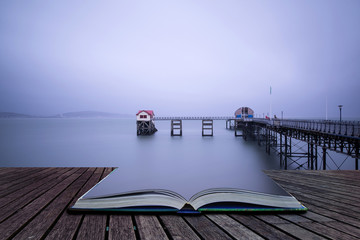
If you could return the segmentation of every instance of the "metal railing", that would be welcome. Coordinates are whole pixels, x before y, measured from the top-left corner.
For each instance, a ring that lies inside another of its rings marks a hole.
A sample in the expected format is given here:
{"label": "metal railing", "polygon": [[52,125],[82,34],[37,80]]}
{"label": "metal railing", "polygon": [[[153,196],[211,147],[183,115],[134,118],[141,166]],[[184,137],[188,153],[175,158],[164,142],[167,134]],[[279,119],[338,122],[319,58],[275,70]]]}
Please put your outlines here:
{"label": "metal railing", "polygon": [[261,119],[254,119],[255,122],[257,122],[274,126],[280,126],[292,128],[300,129],[325,133],[331,134],[342,135],[347,136],[360,137],[360,121],[344,121],[322,120],[287,120],[289,119],[283,120],[275,119],[271,120]]}

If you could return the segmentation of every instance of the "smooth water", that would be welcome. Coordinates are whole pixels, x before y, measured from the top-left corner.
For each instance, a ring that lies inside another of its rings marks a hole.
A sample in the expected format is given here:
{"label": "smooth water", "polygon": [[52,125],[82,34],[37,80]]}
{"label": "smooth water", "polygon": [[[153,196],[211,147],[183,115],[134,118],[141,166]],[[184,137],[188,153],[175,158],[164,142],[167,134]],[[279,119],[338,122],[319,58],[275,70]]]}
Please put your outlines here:
{"label": "smooth water", "polygon": [[[151,136],[136,136],[136,119],[82,119],[0,119],[0,167],[115,167],[126,168],[136,164],[141,167],[139,171],[146,171],[150,168],[164,165],[189,171],[197,171],[201,172],[208,171],[206,166],[216,161],[216,164],[223,163],[221,169],[226,175],[226,171],[251,172],[260,172],[264,169],[279,169],[279,161],[277,157],[267,155],[262,147],[251,141],[245,141],[240,137],[234,137],[234,132],[225,128],[225,121],[214,121],[214,137],[201,137],[201,121],[183,121],[183,137],[170,137],[170,121],[156,121],[157,132]],[[216,171],[213,167],[210,171]]]}

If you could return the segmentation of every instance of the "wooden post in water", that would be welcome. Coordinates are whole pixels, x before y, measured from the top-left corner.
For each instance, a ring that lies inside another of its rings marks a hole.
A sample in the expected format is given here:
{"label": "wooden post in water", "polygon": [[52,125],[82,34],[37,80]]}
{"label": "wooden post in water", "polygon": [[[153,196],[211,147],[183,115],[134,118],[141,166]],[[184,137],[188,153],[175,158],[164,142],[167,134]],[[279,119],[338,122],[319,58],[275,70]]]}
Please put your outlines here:
{"label": "wooden post in water", "polygon": [[238,134],[238,130],[240,129],[241,124],[241,120],[236,119],[235,121],[234,128],[235,137],[241,136],[244,134]]}
{"label": "wooden post in water", "polygon": [[282,142],[282,133],[280,133],[280,167],[282,167],[283,163],[283,150],[282,147],[283,149]]}
{"label": "wooden post in water", "polygon": [[175,120],[171,120],[171,136],[182,136],[182,121],[181,119],[177,120],[173,119]]}
{"label": "wooden post in water", "polygon": [[359,141],[357,141],[355,145],[355,150],[356,154],[354,155],[356,155],[355,160],[355,169],[358,170],[359,170]]}
{"label": "wooden post in water", "polygon": [[322,158],[323,164],[323,170],[326,170],[326,148],[324,145],[322,149],[323,150],[323,154]]}
{"label": "wooden post in water", "polygon": [[285,157],[284,161],[285,161],[284,165],[284,169],[287,170],[287,162],[288,148],[287,135],[285,135]]}
{"label": "wooden post in water", "polygon": [[213,136],[213,120],[209,119],[210,120],[202,120],[202,136]]}

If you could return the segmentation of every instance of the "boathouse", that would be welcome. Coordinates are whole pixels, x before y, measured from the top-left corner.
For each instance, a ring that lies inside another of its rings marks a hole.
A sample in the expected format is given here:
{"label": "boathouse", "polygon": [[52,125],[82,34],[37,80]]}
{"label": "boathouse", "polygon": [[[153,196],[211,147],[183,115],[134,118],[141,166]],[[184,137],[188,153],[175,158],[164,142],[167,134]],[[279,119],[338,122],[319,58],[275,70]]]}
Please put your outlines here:
{"label": "boathouse", "polygon": [[155,128],[154,119],[155,113],[151,110],[141,110],[136,114],[137,134],[138,135],[150,135],[156,132],[158,130]]}
{"label": "boathouse", "polygon": [[253,118],[254,116],[254,112],[251,108],[247,107],[241,107],[235,111],[235,118]]}
{"label": "boathouse", "polygon": [[155,116],[153,111],[151,110],[141,110],[136,114],[137,118],[137,121],[152,121],[154,117]]}

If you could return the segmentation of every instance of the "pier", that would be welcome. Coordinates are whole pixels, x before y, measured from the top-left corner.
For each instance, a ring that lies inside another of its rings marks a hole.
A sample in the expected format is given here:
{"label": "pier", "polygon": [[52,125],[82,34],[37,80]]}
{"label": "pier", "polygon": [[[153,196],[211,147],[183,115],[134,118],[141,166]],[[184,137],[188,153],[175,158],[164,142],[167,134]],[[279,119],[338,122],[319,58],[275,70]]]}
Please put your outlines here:
{"label": "pier", "polygon": [[191,215],[117,214],[108,213],[90,214],[71,214],[66,211],[78,198],[111,172],[113,168],[0,168],[0,225],[1,239],[97,239],[101,240],[116,239],[265,239],[358,239],[360,235],[360,212],[358,205],[360,182],[360,171],[291,171],[264,171],[268,175],[310,209],[305,214],[243,214],[231,213]]}
{"label": "pier", "polygon": [[[360,121],[309,120],[279,119],[249,118],[239,118],[222,116],[189,117],[154,117],[154,121],[161,121],[168,120],[172,121],[195,120],[202,120],[202,136],[213,136],[213,120],[224,120],[226,129],[234,130],[235,137],[242,137],[246,140],[254,140],[261,146],[265,146],[265,150],[269,155],[272,151],[279,155],[281,168],[287,169],[290,166],[300,169],[305,169],[316,170],[320,169],[325,170],[328,168],[328,151],[333,151],[355,159],[354,169],[359,170],[360,146]],[[300,141],[307,144],[307,151],[298,151],[293,147],[295,141]],[[173,137],[173,125],[171,125],[171,134]],[[340,169],[341,163],[335,166]],[[206,134],[207,128],[209,128]]]}

